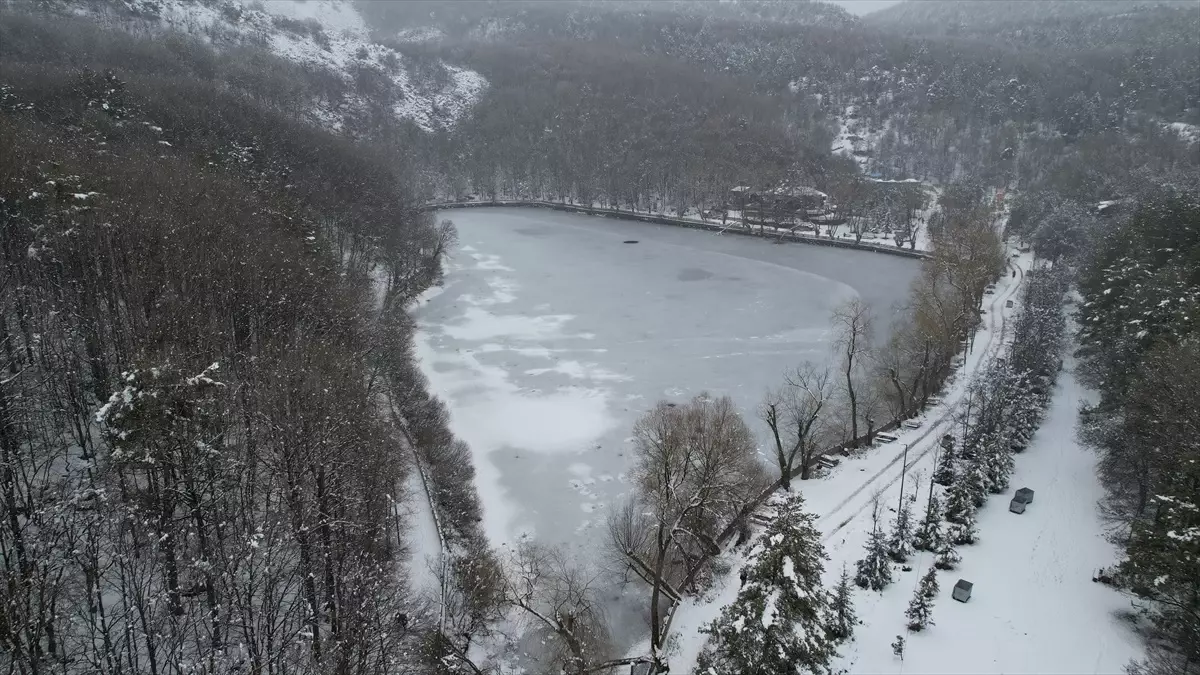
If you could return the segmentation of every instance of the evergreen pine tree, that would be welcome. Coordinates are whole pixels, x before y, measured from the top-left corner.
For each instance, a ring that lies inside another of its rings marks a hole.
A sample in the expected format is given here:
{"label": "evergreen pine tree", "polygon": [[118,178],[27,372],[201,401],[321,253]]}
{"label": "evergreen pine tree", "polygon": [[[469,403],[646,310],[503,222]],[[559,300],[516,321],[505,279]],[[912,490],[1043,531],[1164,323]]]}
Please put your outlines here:
{"label": "evergreen pine tree", "polygon": [[965,467],[960,481],[964,486],[973,506],[977,509],[985,504],[988,492],[983,464],[984,458],[980,454]]}
{"label": "evergreen pine tree", "polygon": [[828,632],[829,594],[820,586],[825,554],[811,515],[802,511],[803,499],[797,494],[790,494],[779,508],[777,517],[766,529],[756,544],[746,570],[745,582],[733,603],[724,609],[719,617],[702,630],[710,636],[710,641],[701,657],[698,672],[741,673],[792,673],[827,672],[834,653],[834,641]]}
{"label": "evergreen pine tree", "polygon": [[948,436],[943,439],[942,447],[939,451],[937,467],[935,469],[932,479],[934,483],[944,486],[950,486],[955,482],[957,454],[953,440],[953,437]]}
{"label": "evergreen pine tree", "polygon": [[935,494],[928,503],[924,518],[918,527],[913,538],[913,549],[920,551],[938,551],[944,538],[941,525],[943,515],[940,501]]}
{"label": "evergreen pine tree", "polygon": [[913,552],[912,535],[911,501],[907,499],[901,499],[901,503],[892,527],[892,531],[888,541],[888,553],[892,560],[901,563],[906,562]]}
{"label": "evergreen pine tree", "polygon": [[844,566],[838,584],[831,596],[829,608],[829,625],[828,632],[836,641],[843,641],[852,637],[857,618],[853,605],[850,577]]}
{"label": "evergreen pine tree", "polygon": [[967,485],[964,481],[956,481],[946,492],[946,502],[944,516],[947,521],[953,523],[961,523],[973,518],[976,509]]}
{"label": "evergreen pine tree", "polygon": [[962,523],[952,523],[947,529],[946,536],[946,540],[956,546],[973,544],[977,541],[978,532],[973,513]]}
{"label": "evergreen pine tree", "polygon": [[993,494],[1000,494],[1008,489],[1010,476],[1014,466],[1008,438],[1004,435],[993,440],[990,444],[984,463],[985,482],[987,491]]}
{"label": "evergreen pine tree", "polygon": [[948,540],[943,542],[937,552],[934,565],[937,569],[946,570],[951,570],[956,569],[961,560],[961,556],[957,551],[954,544]]}
{"label": "evergreen pine tree", "polygon": [[936,569],[931,567],[921,579],[914,593],[913,597],[905,614],[908,621],[908,628],[913,631],[919,631],[933,623],[931,617],[932,607],[938,593],[939,589],[936,577]]}
{"label": "evergreen pine tree", "polygon": [[888,546],[884,535],[879,526],[878,515],[879,504],[877,499],[872,511],[873,527],[865,547],[865,556],[856,563],[856,570],[855,583],[861,588],[881,591],[892,582],[892,569],[890,560],[888,556]]}
{"label": "evergreen pine tree", "polygon": [[1022,452],[1027,445],[1036,426],[1036,422],[1033,420],[1034,414],[1029,407],[1030,400],[1026,394],[1021,393],[1014,407],[1010,420],[1011,425],[1008,437],[1008,446],[1011,452]]}
{"label": "evergreen pine tree", "polygon": [[905,639],[902,635],[897,635],[896,640],[891,645],[894,655],[899,657],[903,662],[905,647]]}
{"label": "evergreen pine tree", "polygon": [[959,470],[959,478],[965,466],[977,460],[981,452],[977,436],[974,436],[975,429],[968,428],[968,433],[974,435],[970,438],[964,438],[959,453],[958,460],[956,465]]}
{"label": "evergreen pine tree", "polygon": [[1035,408],[1031,407],[1033,403],[1031,400],[1027,400],[1021,411],[1017,423],[1017,427],[1014,432],[1011,447],[1014,451],[1018,449],[1023,450],[1028,444],[1041,421],[1039,411]]}

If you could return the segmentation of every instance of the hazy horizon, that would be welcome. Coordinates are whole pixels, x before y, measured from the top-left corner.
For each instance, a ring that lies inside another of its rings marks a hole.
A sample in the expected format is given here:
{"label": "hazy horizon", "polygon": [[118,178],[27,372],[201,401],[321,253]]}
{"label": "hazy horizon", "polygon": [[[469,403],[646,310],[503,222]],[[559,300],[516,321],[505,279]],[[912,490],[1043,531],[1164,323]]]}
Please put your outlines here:
{"label": "hazy horizon", "polygon": [[824,0],[842,7],[851,13],[858,16],[862,16],[885,8],[899,3],[902,0]]}

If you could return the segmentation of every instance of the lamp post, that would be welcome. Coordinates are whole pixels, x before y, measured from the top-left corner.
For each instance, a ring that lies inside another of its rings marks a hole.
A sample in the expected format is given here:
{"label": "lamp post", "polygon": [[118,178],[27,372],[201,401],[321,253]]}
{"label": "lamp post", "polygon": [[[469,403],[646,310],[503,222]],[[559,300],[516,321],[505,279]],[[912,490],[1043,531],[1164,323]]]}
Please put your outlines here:
{"label": "lamp post", "polygon": [[900,510],[903,506],[904,490],[904,485],[907,467],[907,455],[909,444],[905,442],[904,447],[902,463],[902,473],[900,487],[900,495],[898,505],[897,514],[899,514]]}

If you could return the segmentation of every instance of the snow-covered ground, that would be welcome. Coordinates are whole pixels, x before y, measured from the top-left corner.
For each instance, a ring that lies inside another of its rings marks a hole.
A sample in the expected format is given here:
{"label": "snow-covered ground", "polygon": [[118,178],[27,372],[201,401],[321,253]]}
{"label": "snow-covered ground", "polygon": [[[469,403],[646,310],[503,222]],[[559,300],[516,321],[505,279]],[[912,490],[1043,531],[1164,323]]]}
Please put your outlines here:
{"label": "snow-covered ground", "polygon": [[[1073,373],[1074,360],[1067,356],[1048,414],[1027,450],[1017,457],[1011,485],[1035,489],[1035,500],[1021,516],[1008,512],[1008,495],[994,495],[978,514],[979,543],[958,548],[963,558],[958,570],[939,573],[940,590],[933,614],[934,626],[909,637],[903,663],[891,653],[890,642],[905,630],[904,612],[920,573],[929,567],[931,555],[923,554],[912,562],[914,569],[882,593],[857,593],[859,615],[868,617],[841,661],[850,672],[991,673],[1119,673],[1130,660],[1141,656],[1141,641],[1122,615],[1131,609],[1128,599],[1110,587],[1091,580],[1097,569],[1116,562],[1119,552],[1106,540],[1096,504],[1104,492],[1095,474],[1097,456],[1076,442],[1075,429],[1079,404],[1091,394],[1080,386]],[[964,604],[950,599],[951,588],[960,577],[974,583],[971,600]]]}
{"label": "snow-covered ground", "polygon": [[[855,590],[854,600],[860,620],[853,642],[843,646],[836,667],[855,673],[1115,673],[1139,653],[1138,639],[1119,615],[1129,602],[1111,588],[1091,581],[1094,570],[1115,562],[1116,549],[1106,541],[1096,505],[1102,491],[1095,474],[1095,457],[1075,442],[1074,430],[1079,402],[1088,395],[1076,382],[1068,357],[1048,415],[1026,451],[1017,457],[1012,485],[1033,488],[1037,497],[1023,516],[1008,513],[1006,495],[993,496],[978,515],[979,543],[961,548],[962,562],[956,571],[939,573],[940,591],[933,614],[934,625],[915,636],[905,631],[905,610],[920,576],[932,562],[930,554],[919,554],[910,561],[912,572],[897,571],[898,579],[882,593]],[[1017,298],[1020,281],[1031,260],[1024,256],[1011,261],[1022,273],[1002,280],[988,304],[988,319],[956,380],[949,386],[942,403],[924,414],[921,428],[900,433],[897,440],[843,462],[828,476],[798,486],[814,514],[828,554],[824,583],[832,588],[843,567],[852,571],[869,533],[871,504],[877,493],[885,507],[882,525],[887,528],[900,498],[901,468],[907,466],[904,494],[920,491],[923,502],[936,461],[939,437],[950,430],[956,410],[962,405],[968,377],[1001,352],[1006,341],[1005,324],[1018,308],[1005,308],[1005,300]],[[670,663],[674,671],[691,672],[704,640],[699,630],[737,596],[737,573],[744,561],[731,551],[732,571],[706,597],[684,601],[674,620],[675,647]],[[960,577],[975,583],[972,599],[964,605],[949,598],[952,587]],[[904,662],[894,656],[890,645],[898,634],[908,639]]]}
{"label": "snow-covered ground", "polygon": [[854,105],[847,105],[839,119],[839,130],[831,144],[831,150],[834,154],[838,154],[853,158],[865,173],[871,155],[877,147],[885,129],[877,129],[873,131],[867,129],[865,124],[859,121]]}
{"label": "snow-covered ground", "polygon": [[417,470],[413,470],[405,487],[405,493],[396,506],[401,517],[408,527],[406,541],[410,558],[410,586],[414,592],[436,602],[439,596],[439,578],[437,572],[441,562],[441,543],[430,500]]}
{"label": "snow-covered ground", "polygon": [[[278,56],[296,63],[326,69],[351,83],[356,67],[368,66],[385,75],[392,83],[395,116],[409,119],[426,131],[452,127],[477,101],[488,83],[479,73],[442,62],[444,85],[415,79],[406,68],[403,54],[370,40],[368,26],[350,0],[216,0],[208,3],[197,0],[123,0],[121,13],[102,3],[80,2],[70,5],[74,13],[113,25],[135,28],[156,27],[188,33],[217,47],[243,43],[263,44]],[[339,130],[347,114],[363,103],[352,97],[339,105],[316,104],[310,113],[314,122]],[[300,24],[289,24],[282,20],[314,23],[323,29],[320,38]]]}

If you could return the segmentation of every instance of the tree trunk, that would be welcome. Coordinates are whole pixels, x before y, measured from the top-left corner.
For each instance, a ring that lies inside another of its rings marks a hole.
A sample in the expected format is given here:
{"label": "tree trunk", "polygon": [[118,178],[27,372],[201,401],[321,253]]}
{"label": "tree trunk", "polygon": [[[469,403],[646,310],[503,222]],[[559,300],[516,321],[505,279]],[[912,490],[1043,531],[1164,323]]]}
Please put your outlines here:
{"label": "tree trunk", "polygon": [[650,609],[651,617],[651,651],[652,657],[656,657],[661,646],[661,615],[659,607],[661,592],[662,574],[669,545],[664,539],[665,533],[665,526],[660,523],[657,534],[657,542],[658,548],[656,557]]}
{"label": "tree trunk", "polygon": [[176,555],[175,534],[172,521],[174,516],[174,500],[168,496],[174,491],[170,486],[170,470],[163,470],[162,485],[154,486],[154,473],[150,474],[152,489],[155,494],[158,507],[158,529],[160,540],[158,544],[163,558],[163,565],[169,611],[174,616],[183,616],[184,612],[179,584],[178,562]]}
{"label": "tree trunk", "polygon": [[777,462],[779,466],[781,475],[781,485],[784,490],[790,492],[791,488],[791,475],[793,470],[792,463],[784,451],[778,429],[778,419],[774,404],[769,404],[770,408],[767,413],[767,424],[771,430],[776,447],[777,457]]}
{"label": "tree trunk", "polygon": [[308,624],[312,634],[311,652],[314,664],[319,664],[321,659],[320,610],[313,565],[312,547],[308,535],[309,529],[303,518],[300,489],[290,468],[288,472],[292,531],[298,545],[300,557],[299,568],[305,600],[308,607]]}
{"label": "tree trunk", "polygon": [[331,635],[335,641],[340,633],[337,592],[334,570],[333,544],[330,523],[332,516],[329,511],[325,469],[322,467],[317,470],[317,497],[323,553],[324,580],[326,599]]}
{"label": "tree trunk", "polygon": [[[852,351],[848,351],[847,365],[846,370],[846,382],[847,390],[850,406],[851,428],[851,447],[858,447],[858,429],[857,400],[852,378],[853,366],[853,356]],[[856,338],[852,338],[852,345],[854,340]]]}
{"label": "tree trunk", "polygon": [[811,444],[801,441],[801,445],[800,458],[802,463],[800,479],[803,481],[811,479],[811,470],[810,465],[814,452]]}

